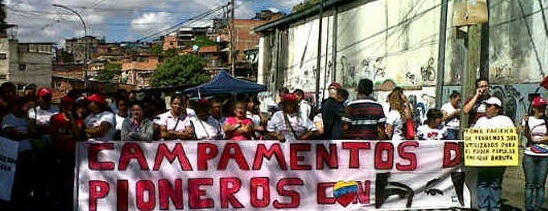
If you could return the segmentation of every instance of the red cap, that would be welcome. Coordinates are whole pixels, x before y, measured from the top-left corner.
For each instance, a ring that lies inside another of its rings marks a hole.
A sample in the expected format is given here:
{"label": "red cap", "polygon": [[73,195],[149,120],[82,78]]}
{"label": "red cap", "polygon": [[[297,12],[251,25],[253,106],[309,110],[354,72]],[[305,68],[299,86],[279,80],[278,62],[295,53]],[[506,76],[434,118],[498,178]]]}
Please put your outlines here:
{"label": "red cap", "polygon": [[534,98],[532,102],[532,106],[535,107],[543,107],[547,105],[548,104],[546,100],[546,99],[543,98],[539,96],[538,96]]}
{"label": "red cap", "polygon": [[75,101],[72,97],[68,96],[65,96],[60,99],[60,104],[65,105],[74,104],[75,102]]}
{"label": "red cap", "polygon": [[297,97],[296,95],[292,93],[287,93],[289,94],[283,94],[281,97],[283,102],[288,102],[295,101],[295,102],[297,101]]}
{"label": "red cap", "polygon": [[336,88],[334,89],[338,89],[337,90],[342,88],[341,84],[337,83],[338,82],[334,82],[329,85],[331,87],[332,86]]}
{"label": "red cap", "polygon": [[50,89],[43,87],[41,87],[38,91],[37,95],[39,96],[37,97],[43,97],[50,96],[51,98],[52,94],[52,91]]}
{"label": "red cap", "polygon": [[203,98],[201,99],[197,102],[197,106],[202,107],[209,107],[210,105],[210,103],[208,99],[207,98]]}
{"label": "red cap", "polygon": [[98,93],[94,93],[96,94],[93,94],[87,97],[86,100],[88,100],[90,102],[94,102],[100,105],[104,106],[108,105],[107,104],[106,100],[104,96]]}

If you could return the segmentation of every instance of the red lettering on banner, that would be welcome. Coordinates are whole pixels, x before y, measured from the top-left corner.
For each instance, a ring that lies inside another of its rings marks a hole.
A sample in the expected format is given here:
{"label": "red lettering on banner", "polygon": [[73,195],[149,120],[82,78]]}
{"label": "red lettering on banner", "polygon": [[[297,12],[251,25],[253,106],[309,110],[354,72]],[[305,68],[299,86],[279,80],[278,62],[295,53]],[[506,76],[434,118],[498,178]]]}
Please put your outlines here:
{"label": "red lettering on banner", "polygon": [[[444,168],[448,168],[458,166],[461,162],[461,152],[460,147],[458,143],[450,142],[445,142],[444,147],[443,167]],[[454,156],[451,155],[452,151],[454,154]]]}
{"label": "red lettering on banner", "polygon": [[320,204],[335,204],[336,200],[334,197],[328,197],[326,193],[327,189],[333,189],[333,188],[336,183],[334,182],[328,182],[326,183],[318,183],[317,186],[317,203]]}
{"label": "red lettering on banner", "polygon": [[299,164],[300,161],[304,161],[305,156],[299,156],[299,152],[302,151],[310,151],[311,147],[310,144],[306,143],[301,143],[303,144],[291,144],[290,147],[290,165],[292,170],[311,170],[313,166],[309,165],[303,165]]}
{"label": "red lettering on banner", "polygon": [[[155,193],[155,186],[153,182],[149,180],[138,180],[136,184],[136,200],[137,208],[140,210],[153,210],[155,207],[156,202],[155,199],[156,194]],[[145,195],[147,195],[149,199],[145,199]],[[147,194],[144,193],[147,192]]]}
{"label": "red lettering on banner", "polygon": [[156,155],[155,159],[155,163],[153,168],[154,172],[159,170],[164,159],[165,157],[170,164],[172,164],[175,160],[177,158],[179,162],[181,169],[185,171],[191,171],[193,170],[189,160],[185,152],[181,143],[176,143],[172,151],[168,149],[167,145],[162,143],[163,144],[159,144]]}
{"label": "red lettering on banner", "polygon": [[176,179],[173,186],[167,179],[162,179],[158,181],[159,199],[159,204],[160,210],[168,210],[170,209],[169,205],[170,198],[173,203],[176,209],[184,209],[183,198],[182,180],[180,179]]}
{"label": "red lettering on banner", "polygon": [[396,163],[396,169],[402,171],[412,171],[416,169],[418,164],[417,165],[417,161],[416,154],[413,152],[409,152],[405,151],[406,147],[411,147],[418,148],[420,144],[416,141],[406,141],[401,143],[400,143],[398,147],[398,153],[401,158],[409,161],[409,165],[404,165],[400,163]]}
{"label": "red lettering on banner", "polygon": [[316,165],[317,163],[316,169],[324,169],[324,163],[326,163],[330,170],[331,169],[338,169],[338,160],[337,145],[335,144],[329,144],[330,149],[328,153],[327,150],[324,145],[319,144],[317,145],[316,146],[317,156],[317,160]]}
{"label": "red lettering on banner", "polygon": [[360,161],[359,151],[362,150],[369,150],[371,147],[369,142],[343,142],[342,144],[342,148],[344,149],[348,149],[350,150],[349,167],[350,168],[359,168],[360,166]]}
{"label": "red lettering on banner", "polygon": [[[250,168],[240,147],[237,143],[227,143],[222,153],[218,166],[218,170],[226,170],[228,163],[229,159],[234,159],[234,160],[238,165],[241,171],[242,170],[250,170]],[[231,152],[234,151],[234,153]]]}
{"label": "red lettering on banner", "polygon": [[354,201],[354,205],[355,204],[359,201],[360,204],[370,204],[371,185],[371,181],[369,180],[365,180],[367,181],[363,182],[363,186],[361,181],[357,181],[358,185],[358,188],[357,201]]}
{"label": "red lettering on banner", "polygon": [[[269,185],[270,181],[269,182],[270,178],[266,177],[253,177],[255,178],[251,178],[250,184],[251,194],[250,201],[251,205],[255,208],[264,208],[268,206],[270,202],[270,189]],[[259,187],[262,191],[262,198],[259,199]]]}
{"label": "red lettering on banner", "polygon": [[260,170],[262,167],[263,159],[266,157],[269,161],[272,157],[273,154],[276,158],[281,170],[287,170],[287,165],[283,152],[279,143],[276,143],[271,145],[269,149],[267,151],[265,144],[258,144],[257,147],[255,154],[252,170]]}
{"label": "red lettering on banner", "polygon": [[218,150],[217,145],[210,143],[198,143],[197,157],[198,165],[198,170],[208,170],[208,160],[215,158],[217,156]]}
{"label": "red lettering on banner", "polygon": [[89,148],[88,161],[88,165],[90,170],[96,170],[101,171],[110,170],[114,170],[115,165],[114,162],[104,162],[98,161],[98,154],[103,150],[110,150],[114,148],[114,144],[112,143],[103,143],[99,144],[90,144]]}
{"label": "red lettering on banner", "polygon": [[300,203],[300,195],[297,191],[284,189],[285,186],[290,186],[297,185],[301,186],[305,183],[299,178],[285,178],[280,180],[279,180],[277,184],[277,190],[280,196],[287,196],[291,198],[291,201],[288,203],[283,203],[277,200],[276,199],[273,203],[274,208],[278,209],[295,208],[299,207]]}
{"label": "red lettering on banner", "polygon": [[128,189],[128,180],[118,180],[117,183],[116,196],[117,194],[117,210],[120,211],[127,211],[128,209],[128,202],[129,204],[128,197],[129,194]]}
{"label": "red lettering on banner", "polygon": [[140,146],[136,143],[127,143],[123,145],[121,152],[121,156],[119,162],[118,170],[123,171],[125,171],[130,161],[134,159],[139,163],[141,170],[147,171],[149,170],[149,166],[148,165],[147,160]]}
{"label": "red lettering on banner", "polygon": [[230,177],[232,178],[220,178],[220,192],[221,208],[228,208],[229,201],[233,208],[244,208],[244,207],[241,203],[234,195],[236,193],[240,191],[242,183],[240,179],[235,177]]}
{"label": "red lettering on banner", "polygon": [[212,208],[214,207],[214,203],[213,199],[209,198],[202,199],[201,196],[205,196],[207,194],[206,190],[202,189],[199,188],[202,186],[212,186],[213,184],[213,179],[211,178],[196,178],[194,179],[189,179],[188,181],[189,207],[192,209],[203,209]]}
{"label": "red lettering on banner", "polygon": [[375,169],[381,169],[385,170],[392,169],[393,164],[394,160],[394,147],[392,143],[390,142],[380,142],[376,144],[375,151]]}
{"label": "red lettering on banner", "polygon": [[96,211],[97,209],[97,200],[106,196],[107,196],[110,190],[110,186],[109,186],[108,182],[99,180],[90,180],[88,184],[89,184],[89,209],[92,211]]}

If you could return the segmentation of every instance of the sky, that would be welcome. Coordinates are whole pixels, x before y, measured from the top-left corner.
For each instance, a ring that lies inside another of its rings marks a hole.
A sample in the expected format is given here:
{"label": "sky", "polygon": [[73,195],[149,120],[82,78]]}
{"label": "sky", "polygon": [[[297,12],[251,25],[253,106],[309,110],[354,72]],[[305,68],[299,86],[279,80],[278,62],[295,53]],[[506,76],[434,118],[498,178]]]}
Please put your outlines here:
{"label": "sky", "polygon": [[[230,0],[3,0],[6,7],[7,23],[17,25],[16,31],[19,42],[51,42],[63,45],[65,39],[84,36],[84,28],[79,18],[73,13],[65,9],[52,6],[52,4],[58,4],[71,8],[81,15],[87,27],[87,35],[103,37],[109,42],[135,41],[173,26],[179,23],[185,22],[199,15],[228,3]],[[289,14],[293,6],[303,1],[301,0],[236,0],[235,18],[247,19],[254,17],[257,12],[264,10],[280,11]],[[218,18],[223,17],[223,10],[212,14],[206,18]]]}

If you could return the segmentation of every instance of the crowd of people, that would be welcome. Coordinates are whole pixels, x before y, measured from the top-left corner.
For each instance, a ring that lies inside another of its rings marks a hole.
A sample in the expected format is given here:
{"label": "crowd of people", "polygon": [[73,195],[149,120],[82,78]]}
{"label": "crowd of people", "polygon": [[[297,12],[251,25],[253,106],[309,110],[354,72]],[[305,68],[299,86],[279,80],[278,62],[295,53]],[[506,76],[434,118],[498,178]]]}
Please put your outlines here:
{"label": "crowd of people", "polygon": [[[279,104],[267,112],[260,112],[259,107],[260,103],[254,95],[235,100],[218,97],[190,100],[188,96],[177,94],[171,96],[168,103],[157,94],[138,96],[137,92],[121,90],[109,98],[99,92],[85,96],[83,92],[71,91],[61,98],[57,106],[52,103],[52,91],[45,87],[28,86],[20,95],[13,83],[5,82],[0,87],[0,110],[1,128],[0,135],[19,142],[19,156],[12,200],[8,205],[15,207],[24,207],[30,196],[40,195],[57,205],[56,209],[72,209],[75,148],[76,142],[89,140],[108,141],[116,140],[127,141],[196,140],[277,140],[284,142],[299,140],[328,140],[347,139],[370,140],[459,140],[461,131],[460,112],[471,115],[468,126],[476,128],[514,126],[512,120],[502,114],[502,102],[489,94],[489,82],[485,79],[478,79],[476,93],[461,106],[462,96],[455,90],[450,96],[448,102],[439,109],[431,108],[427,112],[425,121],[411,124],[415,110],[402,89],[396,86],[387,96],[388,109],[373,97],[373,81],[363,78],[357,85],[355,99],[349,102],[349,92],[336,82],[331,83],[328,88],[329,97],[322,101],[320,109],[306,101],[304,91],[300,89],[293,90],[279,89]],[[526,179],[526,205],[529,210],[535,210],[544,203],[544,185],[548,171],[548,157],[538,155],[548,153],[548,149],[536,146],[548,142],[545,111],[547,102],[544,98],[538,97],[533,102],[533,114],[524,121],[529,146],[523,159],[523,167]],[[481,168],[478,177],[477,208],[489,210],[500,209],[501,184],[505,167]],[[53,170],[57,174],[43,174],[37,179],[36,174]]]}

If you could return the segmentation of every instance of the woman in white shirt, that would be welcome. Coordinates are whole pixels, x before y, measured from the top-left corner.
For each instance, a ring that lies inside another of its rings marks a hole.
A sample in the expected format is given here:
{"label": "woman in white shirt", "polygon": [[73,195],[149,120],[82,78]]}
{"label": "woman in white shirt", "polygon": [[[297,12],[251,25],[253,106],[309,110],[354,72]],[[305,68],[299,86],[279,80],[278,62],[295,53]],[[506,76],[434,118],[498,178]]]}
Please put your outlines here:
{"label": "woman in white shirt", "polygon": [[533,116],[524,116],[524,121],[525,135],[527,139],[527,147],[525,147],[522,163],[525,177],[525,204],[526,210],[542,210],[543,205],[545,198],[545,184],[548,173],[548,118],[545,114],[547,102],[544,98],[537,96],[532,100]]}
{"label": "woman in white shirt", "polygon": [[437,109],[429,109],[427,113],[427,117],[426,124],[421,125],[417,129],[417,136],[419,140],[441,140],[446,139],[447,135],[447,130],[445,126],[441,124],[442,122],[442,117],[443,115],[441,111]]}
{"label": "woman in white shirt", "polygon": [[447,129],[447,135],[446,140],[459,140],[460,116],[460,105],[462,98],[460,93],[456,91],[453,91],[450,96],[450,101],[442,105],[441,110],[443,114],[443,120]]}
{"label": "woman in white shirt", "polygon": [[405,138],[404,129],[404,125],[406,120],[412,117],[411,113],[410,104],[408,98],[404,95],[403,91],[400,87],[396,87],[388,96],[388,100],[390,107],[389,111],[386,117],[387,118],[386,125],[386,134],[390,140],[404,140]]}
{"label": "woman in white shirt", "polygon": [[268,123],[267,128],[268,134],[273,137],[282,142],[288,141],[301,140],[305,140],[313,138],[317,130],[313,122],[309,118],[305,118],[299,114],[299,110],[297,98],[294,94],[283,94],[282,97],[282,110],[274,113]]}

